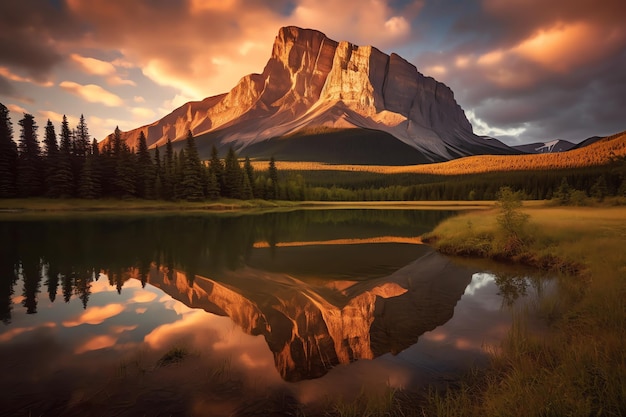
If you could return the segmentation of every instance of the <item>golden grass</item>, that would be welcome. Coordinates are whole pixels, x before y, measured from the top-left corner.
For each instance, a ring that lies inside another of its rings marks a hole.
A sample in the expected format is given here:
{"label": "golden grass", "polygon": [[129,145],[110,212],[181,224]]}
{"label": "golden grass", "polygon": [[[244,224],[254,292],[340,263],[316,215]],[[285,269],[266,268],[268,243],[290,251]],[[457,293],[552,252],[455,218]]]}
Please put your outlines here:
{"label": "golden grass", "polygon": [[[567,262],[581,264],[585,268],[576,276],[559,276],[559,292],[540,301],[535,312],[546,319],[550,326],[549,334],[539,337],[526,330],[526,316],[518,317],[501,348],[493,353],[491,368],[468,378],[460,388],[431,394],[426,415],[453,416],[461,415],[476,416],[558,416],[562,415],[581,416],[599,415],[614,416],[626,415],[626,288],[626,212],[625,208],[561,208],[536,206],[524,209],[530,216],[526,251],[537,258],[548,256]],[[433,232],[440,238],[436,245],[475,245],[497,239],[495,212],[472,212],[445,221]]]}
{"label": "golden grass", "polygon": [[[316,162],[304,162],[276,161],[276,165],[279,170],[310,171],[326,170],[356,172],[367,172],[383,174],[401,174],[406,173],[440,175],[454,175],[512,171],[578,168],[582,167],[606,165],[610,163],[613,157],[626,157],[626,132],[622,132],[583,148],[560,153],[525,155],[483,155],[466,157],[442,163],[425,164],[404,166],[354,165],[331,164]],[[260,171],[267,170],[267,161],[255,161],[251,163],[255,169]]]}

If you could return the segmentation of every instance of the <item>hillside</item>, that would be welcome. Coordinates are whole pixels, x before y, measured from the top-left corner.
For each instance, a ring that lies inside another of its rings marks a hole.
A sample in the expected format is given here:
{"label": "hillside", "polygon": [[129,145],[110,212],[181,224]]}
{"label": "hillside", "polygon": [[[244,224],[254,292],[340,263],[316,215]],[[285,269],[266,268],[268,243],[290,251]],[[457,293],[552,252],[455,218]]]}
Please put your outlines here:
{"label": "hillside", "polygon": [[[472,174],[494,172],[563,169],[607,165],[615,157],[626,157],[626,131],[607,137],[603,138],[585,147],[564,152],[539,154],[519,155],[482,155],[466,157],[451,161],[431,164],[398,166],[374,166],[339,164],[335,165],[305,162],[293,162],[281,161],[277,162],[278,168],[284,170],[326,170],[364,172],[370,172],[387,174],[411,173],[441,175],[449,175]],[[254,166],[258,169],[265,169],[267,164],[259,162]]]}

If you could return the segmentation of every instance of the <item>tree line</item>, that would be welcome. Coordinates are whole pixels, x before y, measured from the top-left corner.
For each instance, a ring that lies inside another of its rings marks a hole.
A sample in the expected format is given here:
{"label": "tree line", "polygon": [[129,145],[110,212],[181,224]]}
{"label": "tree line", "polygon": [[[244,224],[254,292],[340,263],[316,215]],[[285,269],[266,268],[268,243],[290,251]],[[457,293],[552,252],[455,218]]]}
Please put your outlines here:
{"label": "tree line", "polygon": [[250,199],[254,198],[269,199],[285,198],[293,199],[304,194],[291,191],[290,195],[281,195],[287,192],[279,187],[278,172],[273,156],[269,162],[268,170],[257,173],[252,166],[250,160],[246,157],[242,167],[237,154],[231,146],[224,160],[220,159],[217,150],[213,146],[211,158],[208,162],[201,161],[193,136],[189,130],[184,148],[177,152],[173,150],[171,140],[166,143],[163,158],[159,147],[149,152],[145,135],[141,132],[137,149],[131,149],[122,138],[120,129],[116,128],[110,140],[101,147],[95,139],[91,140],[83,114],[75,129],[71,129],[65,115],[62,120],[60,134],[56,133],[54,124],[48,119],[41,147],[38,138],[38,127],[33,116],[26,113],[19,122],[20,134],[17,143],[13,140],[13,130],[7,107],[0,103],[0,198],[25,197],[78,198],[95,199],[104,197],[199,201],[219,198]]}

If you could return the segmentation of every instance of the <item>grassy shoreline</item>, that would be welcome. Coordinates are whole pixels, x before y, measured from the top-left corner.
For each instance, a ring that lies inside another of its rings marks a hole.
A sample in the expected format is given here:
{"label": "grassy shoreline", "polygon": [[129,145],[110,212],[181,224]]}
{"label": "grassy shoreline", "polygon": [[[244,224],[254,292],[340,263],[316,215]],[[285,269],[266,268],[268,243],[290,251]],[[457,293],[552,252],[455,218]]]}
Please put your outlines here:
{"label": "grassy shoreline", "polygon": [[493,207],[494,201],[419,201],[351,202],[260,200],[240,200],[224,199],[200,202],[148,200],[134,199],[125,200],[113,199],[88,200],[80,199],[63,199],[29,198],[27,199],[0,199],[0,216],[35,213],[40,214],[79,213],[99,213],[108,212],[112,213],[169,212],[212,212],[283,209],[347,209],[354,208],[377,209],[405,209],[460,210],[488,209]]}
{"label": "grassy shoreline", "polygon": [[[522,249],[507,254],[506,245],[501,245],[495,210],[468,213],[443,221],[426,239],[443,252],[467,256],[491,258],[536,266],[558,273],[559,293],[543,300],[524,316],[519,317],[499,350],[493,353],[490,369],[473,373],[457,387],[444,392],[431,393],[425,415],[452,416],[543,416],[556,415],[588,416],[592,415],[611,416],[626,415],[626,283],[626,209],[613,207],[578,208],[574,207],[535,207],[522,209],[530,217],[526,232],[528,237]],[[526,325],[530,314],[539,315],[551,328],[547,335],[537,336],[528,331]]]}

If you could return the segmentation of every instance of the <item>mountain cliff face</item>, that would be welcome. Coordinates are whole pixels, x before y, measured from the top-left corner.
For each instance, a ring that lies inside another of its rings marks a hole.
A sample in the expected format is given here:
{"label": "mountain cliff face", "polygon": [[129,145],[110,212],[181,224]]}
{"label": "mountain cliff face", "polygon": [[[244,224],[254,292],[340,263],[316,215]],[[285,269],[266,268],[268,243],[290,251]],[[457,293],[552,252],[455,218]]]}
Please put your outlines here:
{"label": "mountain cliff face", "polygon": [[123,133],[123,137],[131,147],[136,146],[140,131],[144,131],[150,147],[161,146],[170,138],[173,142],[184,140],[189,129],[196,138],[201,152],[214,144],[220,148],[232,146],[241,153],[254,157],[268,152],[281,153],[275,146],[278,140],[284,148],[286,140],[294,153],[289,159],[297,159],[300,154],[306,158],[306,149],[319,144],[314,140],[329,130],[360,129],[369,131],[361,143],[350,134],[350,145],[367,146],[374,131],[377,141],[399,141],[394,152],[409,154],[415,163],[445,160],[472,154],[516,152],[499,142],[487,141],[473,134],[471,125],[447,86],[418,72],[414,66],[396,54],[387,55],[372,46],[358,46],[345,41],[335,42],[316,30],[285,27],[280,29],[273,46],[271,56],[262,73],[247,75],[228,93],[185,104],[160,120],[138,129]]}

